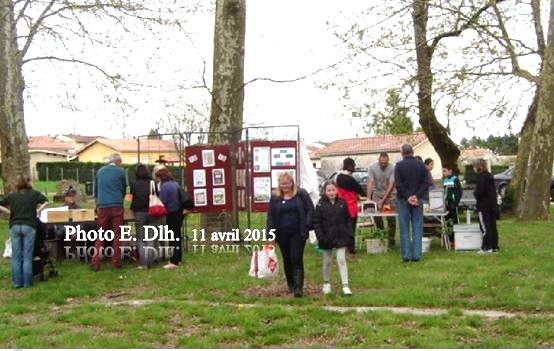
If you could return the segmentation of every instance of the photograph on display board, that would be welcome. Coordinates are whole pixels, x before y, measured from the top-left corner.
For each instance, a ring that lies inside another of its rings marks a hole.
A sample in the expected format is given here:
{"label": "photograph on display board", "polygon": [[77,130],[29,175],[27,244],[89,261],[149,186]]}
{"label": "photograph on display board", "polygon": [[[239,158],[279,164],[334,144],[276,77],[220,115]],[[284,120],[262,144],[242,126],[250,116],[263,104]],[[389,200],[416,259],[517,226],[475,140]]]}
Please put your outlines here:
{"label": "photograph on display board", "polygon": [[270,172],[270,147],[253,147],[253,170],[255,173]]}
{"label": "photograph on display board", "polygon": [[271,167],[292,166],[296,165],[296,148],[286,147],[288,148],[271,148]]}
{"label": "photograph on display board", "polygon": [[253,181],[254,182],[253,189],[254,201],[258,203],[265,203],[269,202],[271,195],[271,177],[255,177]]}
{"label": "photograph on display board", "polygon": [[224,169],[220,168],[221,169],[213,169],[212,174],[212,180],[213,186],[220,186],[225,185],[225,174]]}
{"label": "photograph on display board", "polygon": [[278,185],[278,178],[280,174],[284,172],[289,173],[296,182],[296,171],[293,169],[283,169],[281,170],[272,170],[271,175],[271,186],[272,188],[276,188]]}
{"label": "photograph on display board", "polygon": [[213,188],[213,205],[224,205],[226,204],[225,193],[225,188]]}
{"label": "photograph on display board", "polygon": [[212,149],[208,150],[202,150],[202,163],[203,167],[211,167],[215,166],[215,159],[214,150]]}
{"label": "photograph on display board", "polygon": [[205,187],[206,185],[206,171],[203,169],[195,169],[197,170],[193,170],[193,186],[196,187]]}
{"label": "photograph on display board", "polygon": [[194,205],[198,207],[203,206],[207,206],[207,193],[206,189],[195,189],[194,192]]}

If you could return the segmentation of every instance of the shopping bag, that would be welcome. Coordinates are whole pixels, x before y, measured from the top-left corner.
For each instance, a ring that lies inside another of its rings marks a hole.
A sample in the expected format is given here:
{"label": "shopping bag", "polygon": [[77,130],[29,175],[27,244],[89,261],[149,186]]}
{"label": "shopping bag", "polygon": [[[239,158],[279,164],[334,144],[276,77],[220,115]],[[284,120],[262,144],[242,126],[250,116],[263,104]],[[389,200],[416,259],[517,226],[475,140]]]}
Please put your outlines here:
{"label": "shopping bag", "polygon": [[3,258],[11,258],[12,253],[12,249],[11,240],[9,239],[7,239],[5,243],[5,249],[3,254]]}
{"label": "shopping bag", "polygon": [[251,258],[251,262],[250,267],[249,276],[259,278],[272,278],[278,276],[278,261],[274,245],[270,244],[265,245],[261,251],[254,251]]}
{"label": "shopping bag", "polygon": [[318,240],[316,234],[314,230],[310,230],[309,233],[309,243],[314,246],[318,245]]}
{"label": "shopping bag", "polygon": [[166,215],[167,211],[165,207],[159,198],[156,194],[155,189],[155,185],[154,181],[150,181],[150,189],[149,204],[148,215],[151,217],[162,217]]}

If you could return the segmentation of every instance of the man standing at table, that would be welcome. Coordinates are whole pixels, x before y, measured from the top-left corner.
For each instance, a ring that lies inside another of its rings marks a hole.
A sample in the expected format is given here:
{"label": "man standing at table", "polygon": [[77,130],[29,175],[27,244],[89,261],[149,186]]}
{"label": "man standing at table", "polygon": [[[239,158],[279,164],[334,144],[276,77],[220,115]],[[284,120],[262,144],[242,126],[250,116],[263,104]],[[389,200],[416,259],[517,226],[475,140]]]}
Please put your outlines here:
{"label": "man standing at table", "polygon": [[[109,158],[109,164],[100,168],[96,175],[94,191],[96,201],[97,215],[97,223],[98,229],[111,230],[114,232],[112,265],[116,269],[121,268],[121,258],[120,239],[121,233],[120,226],[123,225],[123,216],[124,212],[123,207],[127,185],[125,172],[120,166],[122,162],[122,157],[118,154],[112,154]],[[101,252],[104,242],[98,238],[95,243],[95,248],[92,260],[92,270],[98,271],[100,267],[102,257]]]}
{"label": "man standing at table", "polygon": [[[381,153],[377,162],[374,163],[369,167],[367,185],[367,198],[377,203],[379,212],[383,210],[384,205],[391,205],[391,203],[394,199],[394,166],[389,163],[389,157],[387,153]],[[392,216],[387,218],[388,228],[388,247],[394,247],[395,243],[396,218]],[[375,223],[378,229],[384,230],[384,225],[382,217],[374,217]]]}
{"label": "man standing at table", "polygon": [[[422,251],[423,217],[423,197],[428,187],[428,172],[423,162],[421,162],[413,157],[413,150],[410,144],[404,144],[401,148],[401,154],[403,159],[396,164],[394,175],[397,193],[397,207],[399,219],[401,254],[403,262],[416,262],[421,259]],[[410,238],[410,225],[412,230]]]}

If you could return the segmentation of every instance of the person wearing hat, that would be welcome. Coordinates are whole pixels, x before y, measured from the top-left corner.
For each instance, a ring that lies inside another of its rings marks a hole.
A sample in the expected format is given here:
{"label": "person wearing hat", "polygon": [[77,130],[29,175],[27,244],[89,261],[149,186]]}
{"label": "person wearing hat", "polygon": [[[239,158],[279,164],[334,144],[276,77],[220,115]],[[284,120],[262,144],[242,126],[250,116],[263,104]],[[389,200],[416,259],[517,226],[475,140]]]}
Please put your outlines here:
{"label": "person wearing hat", "polygon": [[[76,198],[77,192],[72,186],[68,186],[70,187],[65,191],[64,196],[64,204],[61,206],[67,206],[68,210],[81,209],[81,206],[76,202]],[[65,225],[54,225],[53,229],[55,234],[55,238],[61,240],[65,239],[66,230]],[[45,224],[42,229],[50,233],[51,233]]]}
{"label": "person wearing hat", "polygon": [[76,199],[77,192],[71,185],[66,191],[64,194],[64,202],[63,206],[67,206],[69,210],[77,209],[81,209],[81,205],[77,204]]}
{"label": "person wearing hat", "polygon": [[338,188],[338,196],[346,202],[349,214],[352,220],[352,233],[348,247],[351,254],[355,254],[355,233],[357,220],[358,206],[358,200],[362,193],[362,189],[359,183],[354,178],[352,174],[355,170],[356,165],[354,159],[348,157],[343,160],[342,172],[337,177],[336,181]]}

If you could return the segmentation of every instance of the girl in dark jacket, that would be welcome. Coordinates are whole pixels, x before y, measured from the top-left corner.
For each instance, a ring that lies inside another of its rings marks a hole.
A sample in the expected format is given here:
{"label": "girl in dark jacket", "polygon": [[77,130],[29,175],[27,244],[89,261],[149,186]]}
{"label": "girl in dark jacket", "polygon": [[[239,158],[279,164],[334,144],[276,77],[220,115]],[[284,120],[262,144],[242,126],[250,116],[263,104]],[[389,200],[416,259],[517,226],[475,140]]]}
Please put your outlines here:
{"label": "girl in dark jacket", "polygon": [[352,175],[356,167],[355,161],[352,158],[348,157],[343,160],[343,171],[337,176],[336,180],[338,197],[342,198],[346,203],[353,223],[348,248],[351,254],[355,254],[355,232],[357,220],[358,204],[359,196],[362,196],[363,192],[362,188]]}
{"label": "girl in dark jacket", "polygon": [[349,287],[348,280],[348,274],[346,260],[346,249],[350,242],[353,223],[346,203],[343,199],[337,197],[337,185],[333,180],[329,180],[324,183],[322,196],[316,207],[313,224],[319,244],[319,248],[323,250],[323,293],[328,295],[331,291],[330,278],[330,267],[332,259],[332,249],[336,249],[337,253],[337,262],[342,283],[342,290],[344,295],[351,295],[352,293]]}
{"label": "girl in dark jacket", "polygon": [[477,209],[479,213],[481,225],[484,229],[485,234],[483,238],[481,253],[487,253],[496,252],[499,250],[498,243],[498,234],[496,220],[498,213],[496,193],[493,176],[488,171],[486,161],[483,159],[477,159],[474,164],[474,170],[477,175],[476,182],[476,188],[474,192],[474,195],[477,201]]}
{"label": "girl in dark jacket", "polygon": [[312,220],[314,209],[313,203],[306,190],[299,188],[295,185],[294,178],[288,173],[284,172],[279,175],[278,182],[278,186],[275,192],[271,197],[267,214],[267,223],[266,228],[268,232],[272,229],[275,229],[276,239],[282,255],[284,268],[289,291],[296,297],[303,297],[303,291],[304,274],[303,257],[303,253],[307,236],[312,224]]}

